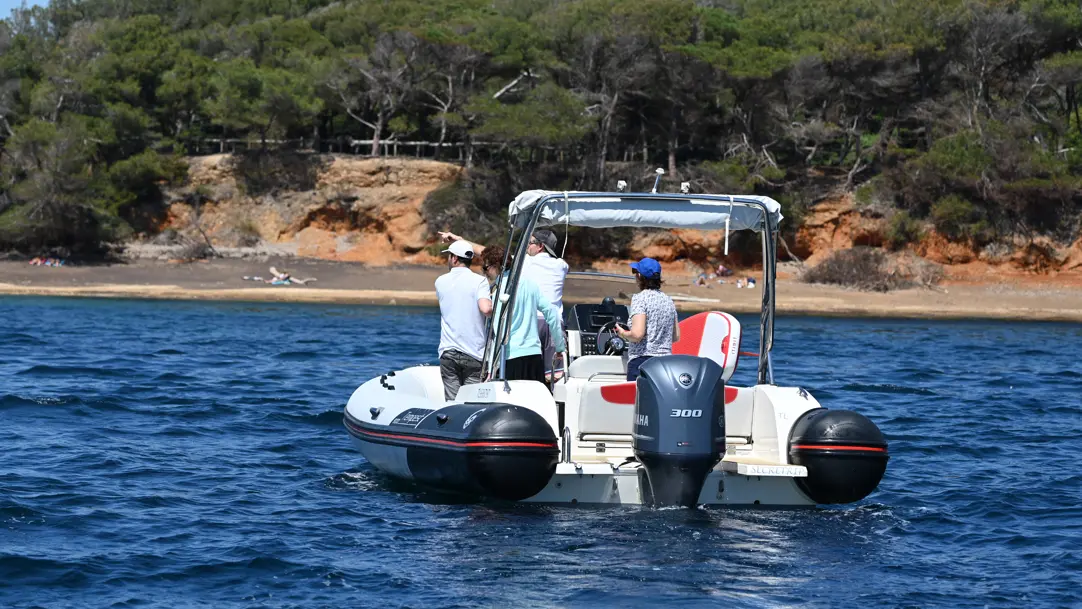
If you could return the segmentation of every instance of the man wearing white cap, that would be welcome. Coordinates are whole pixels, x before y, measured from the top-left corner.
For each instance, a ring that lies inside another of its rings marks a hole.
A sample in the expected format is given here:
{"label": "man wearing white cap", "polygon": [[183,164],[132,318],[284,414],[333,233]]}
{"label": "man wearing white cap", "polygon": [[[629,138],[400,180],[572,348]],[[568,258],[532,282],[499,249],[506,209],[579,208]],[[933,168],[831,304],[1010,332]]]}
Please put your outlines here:
{"label": "man wearing white cap", "polygon": [[488,281],[482,276],[469,270],[475,255],[469,243],[457,240],[441,253],[447,254],[449,272],[439,277],[435,282],[441,315],[441,336],[438,350],[445,400],[454,400],[461,385],[480,382],[482,361],[486,339],[486,327],[485,318],[491,314],[492,306]]}

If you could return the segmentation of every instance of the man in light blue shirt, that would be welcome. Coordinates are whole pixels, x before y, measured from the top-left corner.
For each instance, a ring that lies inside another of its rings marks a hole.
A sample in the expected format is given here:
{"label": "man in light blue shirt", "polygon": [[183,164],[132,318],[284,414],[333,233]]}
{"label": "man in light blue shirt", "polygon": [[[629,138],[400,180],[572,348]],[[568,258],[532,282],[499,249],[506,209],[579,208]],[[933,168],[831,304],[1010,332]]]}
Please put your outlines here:
{"label": "man in light blue shirt", "polygon": [[[548,299],[543,297],[536,283],[525,275],[520,275],[511,312],[511,325],[507,346],[506,380],[535,380],[544,384],[546,380],[541,341],[537,329],[537,313],[542,314],[549,328],[558,351],[563,351],[565,347],[558,310]],[[507,270],[503,268],[504,248],[500,246],[488,246],[481,255],[482,271],[491,282],[495,282]],[[496,297],[495,320],[501,319],[502,307],[501,298]]]}

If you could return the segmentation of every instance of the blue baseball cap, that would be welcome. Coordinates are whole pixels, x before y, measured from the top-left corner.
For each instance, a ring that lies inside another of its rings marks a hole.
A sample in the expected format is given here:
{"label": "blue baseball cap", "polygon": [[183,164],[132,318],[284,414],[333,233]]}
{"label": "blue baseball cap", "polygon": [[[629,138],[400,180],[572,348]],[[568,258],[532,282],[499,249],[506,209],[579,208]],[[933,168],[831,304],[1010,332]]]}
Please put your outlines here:
{"label": "blue baseball cap", "polygon": [[641,275],[646,278],[650,278],[660,274],[661,272],[661,267],[658,261],[652,258],[644,257],[638,262],[630,263],[630,267]]}

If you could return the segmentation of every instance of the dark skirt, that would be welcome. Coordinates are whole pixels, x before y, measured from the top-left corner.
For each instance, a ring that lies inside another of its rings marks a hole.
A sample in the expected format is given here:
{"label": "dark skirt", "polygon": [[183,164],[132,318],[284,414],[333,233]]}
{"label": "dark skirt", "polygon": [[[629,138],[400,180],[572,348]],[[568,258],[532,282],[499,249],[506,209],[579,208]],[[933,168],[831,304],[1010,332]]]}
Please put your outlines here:
{"label": "dark skirt", "polygon": [[542,355],[537,354],[508,359],[506,362],[506,380],[535,380],[545,385],[546,380],[545,373],[545,368]]}

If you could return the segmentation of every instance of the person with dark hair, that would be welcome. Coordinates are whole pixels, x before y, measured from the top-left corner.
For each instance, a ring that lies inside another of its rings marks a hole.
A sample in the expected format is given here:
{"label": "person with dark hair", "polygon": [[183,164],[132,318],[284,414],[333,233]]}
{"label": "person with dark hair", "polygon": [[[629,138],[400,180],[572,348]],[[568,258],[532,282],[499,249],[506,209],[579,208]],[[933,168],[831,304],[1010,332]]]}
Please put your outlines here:
{"label": "person with dark hair", "polygon": [[[542,315],[550,331],[557,350],[564,351],[565,345],[557,310],[541,293],[536,283],[523,272],[519,278],[510,316],[510,330],[507,345],[506,380],[535,380],[544,384],[546,380],[546,371],[541,340],[538,333],[537,314]],[[505,283],[508,279],[509,258],[505,267],[505,249],[499,245],[484,248],[481,258],[482,271],[490,282],[495,283],[503,274]],[[502,299],[497,295],[495,299],[495,319],[499,320],[503,309]],[[500,289],[507,290],[506,284]]]}
{"label": "person with dark hair", "polygon": [[629,310],[630,320],[630,329],[616,325],[615,333],[629,342],[628,354],[627,381],[637,380],[640,366],[651,357],[672,355],[672,343],[680,341],[680,332],[677,313],[672,299],[661,291],[661,266],[655,259],[647,257],[630,265],[636,278],[640,291],[633,296]]}
{"label": "person with dark hair", "polygon": [[449,272],[436,279],[435,283],[441,315],[441,336],[438,350],[445,401],[454,400],[462,384],[481,382],[481,368],[486,339],[485,328],[485,318],[492,313],[492,302],[487,282],[484,278],[470,270],[474,256],[473,250],[464,242],[455,242],[443,251],[446,255]]}

